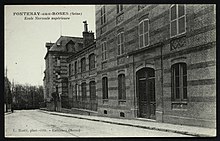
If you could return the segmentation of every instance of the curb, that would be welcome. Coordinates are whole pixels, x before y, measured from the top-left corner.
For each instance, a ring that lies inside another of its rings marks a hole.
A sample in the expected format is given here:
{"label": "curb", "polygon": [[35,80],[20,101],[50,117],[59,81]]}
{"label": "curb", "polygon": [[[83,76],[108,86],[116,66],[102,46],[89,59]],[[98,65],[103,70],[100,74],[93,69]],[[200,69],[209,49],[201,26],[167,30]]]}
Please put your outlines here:
{"label": "curb", "polygon": [[[108,121],[97,119],[93,119],[82,117],[80,117],[72,115],[61,115],[57,113],[49,113],[50,111],[48,112],[47,110],[41,109],[39,109],[43,111],[41,112],[47,113],[52,115],[56,115],[60,116],[69,117],[80,119],[83,119],[92,121],[103,122],[113,124],[128,126],[141,128],[145,129],[154,130],[168,132],[176,133],[185,135],[189,135],[197,137],[214,137],[209,135],[203,134],[192,133],[185,131],[179,131],[175,130],[167,129],[160,128],[147,126],[137,125],[128,124],[124,123],[116,122]],[[46,110],[47,112],[45,112]]]}
{"label": "curb", "polygon": [[8,112],[4,113],[4,115],[8,115],[13,113],[11,112]]}

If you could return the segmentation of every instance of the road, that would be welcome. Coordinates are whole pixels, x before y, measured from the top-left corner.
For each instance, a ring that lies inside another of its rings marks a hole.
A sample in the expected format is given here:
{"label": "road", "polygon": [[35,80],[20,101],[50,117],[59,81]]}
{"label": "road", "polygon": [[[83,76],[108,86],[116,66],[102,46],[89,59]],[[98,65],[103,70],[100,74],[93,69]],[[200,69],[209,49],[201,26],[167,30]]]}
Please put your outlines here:
{"label": "road", "polygon": [[129,137],[191,137],[189,136],[175,133],[165,132],[134,127],[119,125],[107,123],[92,121],[81,119],[74,118],[48,114],[39,110],[18,110],[13,113],[5,115],[5,136],[8,137],[72,137]]}

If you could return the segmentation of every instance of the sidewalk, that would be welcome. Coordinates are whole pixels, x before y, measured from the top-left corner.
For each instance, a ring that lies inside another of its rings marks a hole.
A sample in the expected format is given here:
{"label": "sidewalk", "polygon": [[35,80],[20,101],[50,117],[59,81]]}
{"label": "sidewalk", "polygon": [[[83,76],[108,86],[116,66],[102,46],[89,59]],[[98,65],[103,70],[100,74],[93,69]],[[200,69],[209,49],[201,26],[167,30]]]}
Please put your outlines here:
{"label": "sidewalk", "polygon": [[44,112],[53,115],[57,115],[62,116],[75,118],[89,120],[95,121],[108,123],[135,127],[148,129],[162,131],[177,133],[181,134],[194,136],[199,137],[215,137],[216,135],[216,129],[210,128],[198,127],[182,125],[178,125],[166,123],[160,123],[152,121],[136,119],[124,119],[116,118],[104,117],[94,116],[80,115],[64,113],[48,111],[42,109],[39,111]]}

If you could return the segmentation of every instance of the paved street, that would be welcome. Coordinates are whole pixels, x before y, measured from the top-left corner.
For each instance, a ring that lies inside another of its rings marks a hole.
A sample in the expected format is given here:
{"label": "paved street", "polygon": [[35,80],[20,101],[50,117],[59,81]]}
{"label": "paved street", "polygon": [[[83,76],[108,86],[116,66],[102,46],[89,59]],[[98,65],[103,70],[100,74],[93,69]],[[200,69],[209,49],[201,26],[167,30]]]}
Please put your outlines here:
{"label": "paved street", "polygon": [[51,115],[47,113],[42,112],[39,110],[20,110],[13,113],[5,115],[5,136],[8,137],[26,137],[24,136],[31,137],[190,137],[190,136],[174,133],[151,130],[140,128],[113,124],[93,121],[68,117],[61,116],[55,115]]}

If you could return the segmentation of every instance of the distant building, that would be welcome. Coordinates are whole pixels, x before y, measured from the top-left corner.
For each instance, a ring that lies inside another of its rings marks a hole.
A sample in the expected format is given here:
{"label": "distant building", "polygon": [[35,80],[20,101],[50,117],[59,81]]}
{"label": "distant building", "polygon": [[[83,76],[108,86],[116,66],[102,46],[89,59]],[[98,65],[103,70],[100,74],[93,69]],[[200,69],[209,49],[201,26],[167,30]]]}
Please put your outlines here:
{"label": "distant building", "polygon": [[[70,96],[72,99],[72,95],[68,95],[68,85],[69,77],[71,72],[67,71],[70,69],[69,62],[67,62],[67,59],[75,54],[80,52],[81,50],[85,50],[85,49],[88,45],[93,44],[94,46],[94,33],[88,32],[88,28],[83,33],[83,38],[75,37],[62,36],[54,43],[46,43],[47,53],[44,59],[45,59],[46,68],[44,72],[45,77],[44,78],[44,86],[45,92],[44,96],[46,101],[47,101],[47,105],[49,109],[54,109],[54,103],[57,95],[53,95],[56,97],[53,97],[52,93],[57,92],[58,94],[59,100],[57,110],[61,109],[60,104],[64,107],[66,108],[70,107],[71,103],[69,102]],[[84,28],[87,28],[87,23],[83,23],[86,27]]]}

